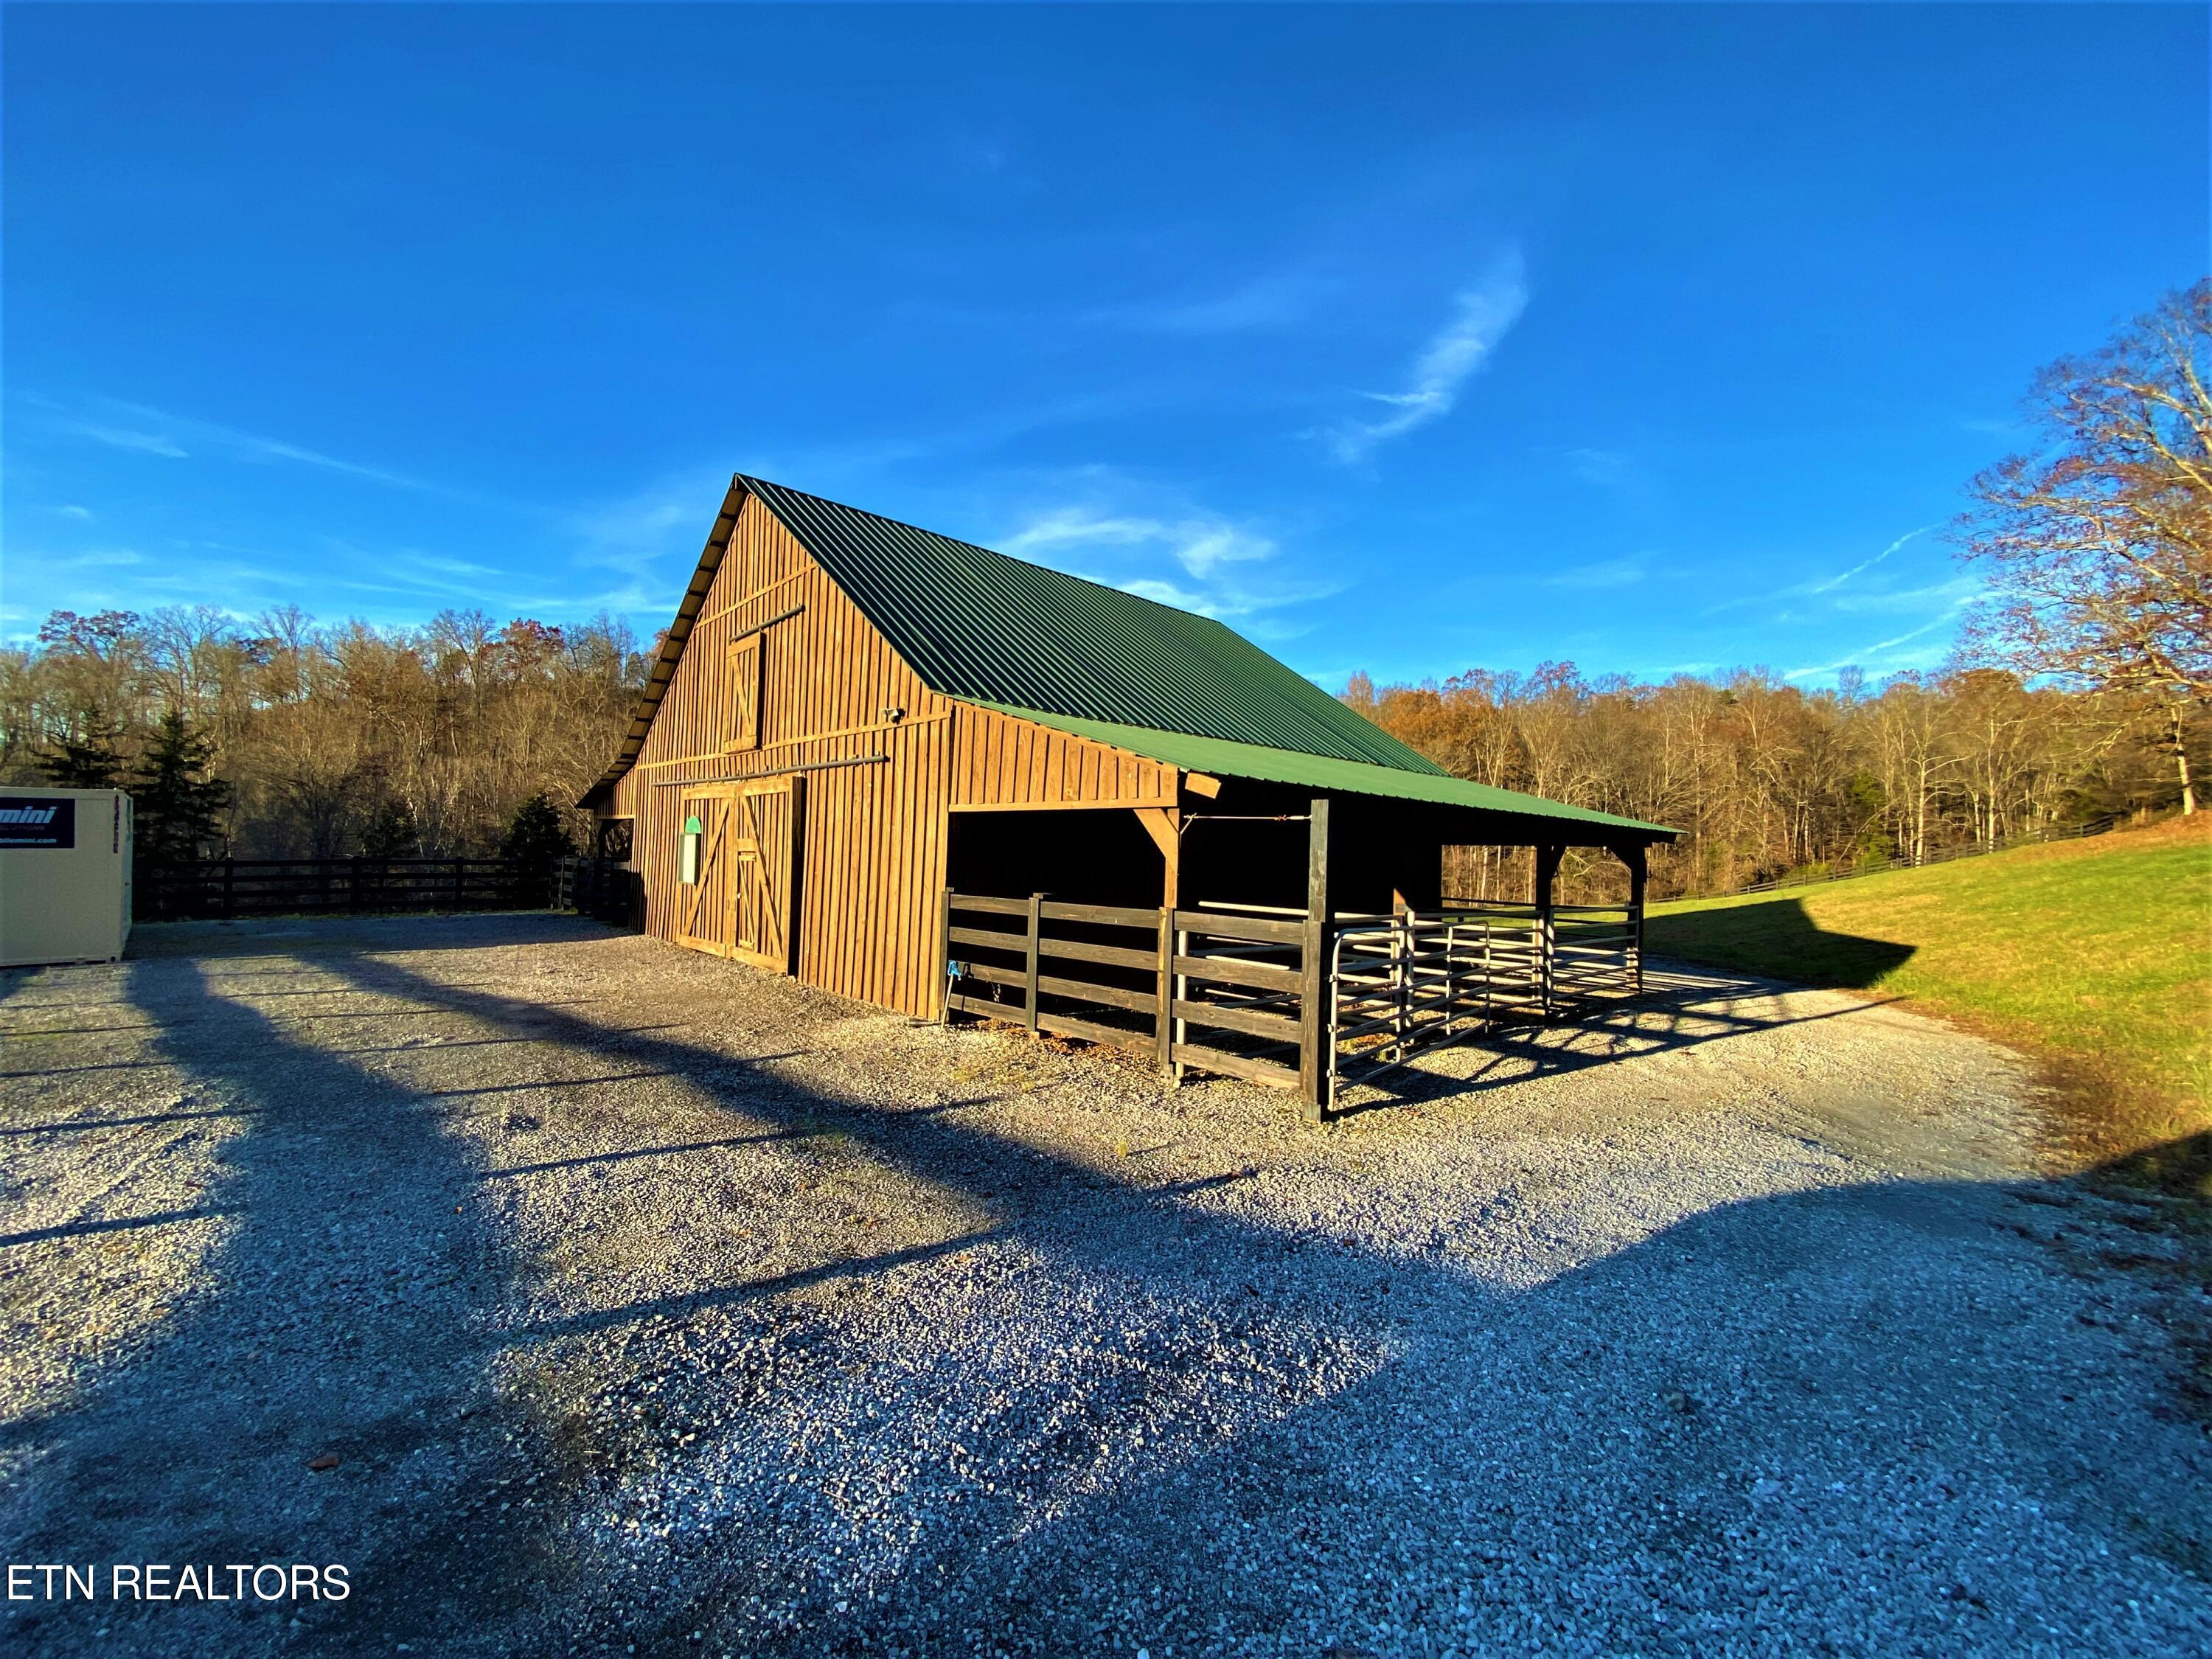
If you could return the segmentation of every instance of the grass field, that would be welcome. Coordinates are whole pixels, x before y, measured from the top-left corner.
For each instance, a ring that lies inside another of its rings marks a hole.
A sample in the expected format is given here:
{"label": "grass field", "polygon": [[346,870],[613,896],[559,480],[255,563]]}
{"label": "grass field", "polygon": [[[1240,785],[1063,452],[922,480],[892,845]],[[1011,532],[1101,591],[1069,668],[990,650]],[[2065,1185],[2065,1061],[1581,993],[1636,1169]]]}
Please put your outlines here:
{"label": "grass field", "polygon": [[2045,1060],[2069,1103],[2069,1127],[2081,1150],[2106,1156],[2203,1132],[2212,1121],[2212,813],[2149,829],[1784,892],[1654,906],[1647,931],[1650,952],[1807,984],[1858,989],[1951,1018]]}

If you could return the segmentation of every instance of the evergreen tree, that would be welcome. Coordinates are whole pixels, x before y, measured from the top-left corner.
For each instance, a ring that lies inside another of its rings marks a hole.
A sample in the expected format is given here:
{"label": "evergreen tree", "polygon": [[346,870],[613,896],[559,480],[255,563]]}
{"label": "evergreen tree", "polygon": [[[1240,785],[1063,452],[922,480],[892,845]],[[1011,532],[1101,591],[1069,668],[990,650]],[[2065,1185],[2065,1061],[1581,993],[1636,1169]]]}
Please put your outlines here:
{"label": "evergreen tree", "polygon": [[179,709],[166,710],[155,725],[131,787],[137,813],[136,837],[139,858],[148,864],[189,862],[198,858],[204,845],[222,838],[221,817],[231,802],[230,785],[209,775],[214,749],[210,738],[191,729]]}
{"label": "evergreen tree", "polygon": [[371,817],[362,835],[362,855],[374,860],[393,860],[416,856],[419,851],[419,832],[410,811],[403,801],[388,798]]}
{"label": "evergreen tree", "polygon": [[37,766],[52,786],[64,788],[114,788],[123,784],[125,765],[113,744],[118,730],[95,725],[88,727],[82,738],[65,736],[37,758]]}
{"label": "evergreen tree", "polygon": [[541,875],[550,872],[556,860],[573,856],[575,849],[558,810],[542,790],[527,797],[516,810],[500,848],[501,857],[515,860],[526,875]]}

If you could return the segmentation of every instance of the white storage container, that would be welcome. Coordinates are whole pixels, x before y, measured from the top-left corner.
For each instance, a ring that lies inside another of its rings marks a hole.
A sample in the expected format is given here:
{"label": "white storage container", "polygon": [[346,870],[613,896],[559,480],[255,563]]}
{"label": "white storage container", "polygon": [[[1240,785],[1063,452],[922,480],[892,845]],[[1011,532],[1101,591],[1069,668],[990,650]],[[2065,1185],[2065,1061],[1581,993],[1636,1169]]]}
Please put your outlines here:
{"label": "white storage container", "polygon": [[128,937],[131,913],[132,800],[123,790],[0,787],[0,967],[119,960]]}

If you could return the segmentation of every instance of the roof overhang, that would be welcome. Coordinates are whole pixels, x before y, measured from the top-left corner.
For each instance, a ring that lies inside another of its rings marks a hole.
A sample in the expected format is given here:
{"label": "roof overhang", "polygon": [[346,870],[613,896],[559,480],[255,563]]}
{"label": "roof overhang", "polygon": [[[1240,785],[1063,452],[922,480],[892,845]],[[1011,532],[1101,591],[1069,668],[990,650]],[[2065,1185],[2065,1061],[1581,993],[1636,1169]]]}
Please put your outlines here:
{"label": "roof overhang", "polygon": [[664,635],[647,683],[633,708],[630,720],[615,761],[575,804],[586,811],[597,805],[635,763],[659,707],[672,680],[688,636],[703,605],[726,550],[748,492],[733,478],[675,617]]}
{"label": "roof overhang", "polygon": [[1501,844],[1560,844],[1611,847],[1674,841],[1681,832],[1666,826],[1571,805],[1468,780],[1188,734],[1134,727],[1001,705],[981,704],[999,713],[1069,732],[1192,772],[1298,787],[1327,793],[1360,795],[1470,813],[1470,830],[1498,831]]}

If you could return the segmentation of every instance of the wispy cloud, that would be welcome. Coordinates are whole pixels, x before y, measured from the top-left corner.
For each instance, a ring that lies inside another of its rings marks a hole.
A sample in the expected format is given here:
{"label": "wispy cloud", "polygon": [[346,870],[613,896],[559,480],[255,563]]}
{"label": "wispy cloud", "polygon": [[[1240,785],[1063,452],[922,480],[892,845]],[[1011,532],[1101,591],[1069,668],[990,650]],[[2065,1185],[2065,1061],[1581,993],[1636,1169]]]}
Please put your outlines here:
{"label": "wispy cloud", "polygon": [[15,556],[20,568],[35,571],[40,577],[47,578],[60,574],[74,574],[140,566],[146,562],[144,556],[134,549],[112,546],[87,549],[70,553],[56,553],[43,550]]}
{"label": "wispy cloud", "polygon": [[1588,447],[1570,448],[1563,452],[1579,481],[1602,487],[1619,488],[1630,483],[1632,475],[1632,463],[1627,455],[1614,450]]}
{"label": "wispy cloud", "polygon": [[63,517],[82,521],[90,521],[94,516],[91,510],[82,506],[72,503],[61,505],[55,510]]}
{"label": "wispy cloud", "polygon": [[1402,391],[1361,394],[1392,411],[1377,420],[1346,420],[1321,433],[1339,460],[1348,464],[1364,460],[1379,446],[1441,418],[1455,407],[1463,384],[1481,367],[1524,310],[1528,298],[1523,261],[1517,249],[1508,252],[1482,282],[1457,295],[1453,318],[1422,348]]}
{"label": "wispy cloud", "polygon": [[187,459],[188,452],[172,438],[161,433],[143,431],[82,420],[66,420],[57,423],[60,430],[117,449],[177,459]]}
{"label": "wispy cloud", "polygon": [[[1326,598],[1343,586],[1336,579],[1312,580],[1282,569],[1279,541],[1267,529],[1182,499],[1169,486],[1151,486],[1093,467],[1070,482],[1083,500],[1032,511],[1009,532],[988,539],[1000,551],[1046,563],[1167,605],[1222,620],[1253,618]],[[1274,625],[1252,625],[1249,630],[1285,636],[1300,631],[1285,618]]]}
{"label": "wispy cloud", "polygon": [[339,458],[309,447],[123,400],[100,398],[73,404],[26,393],[22,401],[46,413],[53,430],[119,449],[180,461],[199,456],[256,464],[289,463],[331,471],[402,489],[470,501],[484,498],[391,470]]}
{"label": "wispy cloud", "polygon": [[1929,524],[1905,532],[1871,556],[1832,576],[1819,580],[1797,583],[1781,588],[1735,597],[1705,607],[1702,614],[1709,617],[1748,607],[1771,605],[1788,600],[1828,595],[1881,563],[1916,539],[1930,532],[1938,526]]}
{"label": "wispy cloud", "polygon": [[1569,568],[1543,580],[1545,586],[1560,588],[1590,590],[1624,586],[1643,581],[1648,573],[1645,560],[1639,556],[1593,562]]}
{"label": "wispy cloud", "polygon": [[1000,544],[999,550],[1020,557],[1052,549],[1091,547],[1150,547],[1163,550],[1189,575],[1204,580],[1226,565],[1272,558],[1278,550],[1272,538],[1222,519],[1201,515],[1176,520],[1103,514],[1084,507],[1061,508],[1036,517]]}
{"label": "wispy cloud", "polygon": [[1842,594],[1826,601],[1832,612],[1853,616],[1885,616],[1924,614],[1931,605],[1955,603],[1978,597],[1984,590],[1984,584],[1973,575],[1961,574],[1943,580],[1909,588],[1873,588],[1864,592]]}
{"label": "wispy cloud", "polygon": [[571,513],[561,528],[574,548],[575,566],[618,572],[619,580],[609,586],[601,579],[581,603],[586,611],[600,609],[653,617],[672,609],[685,574],[696,556],[729,484],[730,469],[702,465],[696,472],[678,472],[626,497],[596,503]]}
{"label": "wispy cloud", "polygon": [[1937,526],[1928,525],[1914,529],[1899,537],[1871,557],[1826,580],[1805,588],[1804,592],[1809,596],[1829,592],[1851,580],[1859,575],[1881,563],[1911,541],[1928,533]]}
{"label": "wispy cloud", "polygon": [[1257,277],[1217,293],[1188,295],[1165,301],[1097,307],[1084,314],[1084,321],[1168,335],[1208,336],[1285,327],[1304,319],[1335,285],[1305,272],[1281,272]]}
{"label": "wispy cloud", "polygon": [[1973,596],[1961,597],[1928,623],[1899,635],[1871,643],[1835,661],[1789,670],[1783,678],[1793,681],[1832,673],[1848,665],[1894,672],[1942,656],[1942,647],[1906,653],[1900,648],[1923,640],[1956,623],[1960,614],[1974,602]]}

